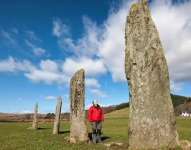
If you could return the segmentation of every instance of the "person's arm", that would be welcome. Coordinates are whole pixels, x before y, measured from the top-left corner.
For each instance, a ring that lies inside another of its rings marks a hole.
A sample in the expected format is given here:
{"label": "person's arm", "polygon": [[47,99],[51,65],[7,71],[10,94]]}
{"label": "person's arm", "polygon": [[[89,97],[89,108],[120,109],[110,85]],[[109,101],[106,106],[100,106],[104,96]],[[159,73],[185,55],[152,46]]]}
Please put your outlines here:
{"label": "person's arm", "polygon": [[101,108],[101,122],[104,122],[104,118],[103,111]]}
{"label": "person's arm", "polygon": [[92,107],[90,107],[88,111],[88,119],[91,124],[92,122]]}

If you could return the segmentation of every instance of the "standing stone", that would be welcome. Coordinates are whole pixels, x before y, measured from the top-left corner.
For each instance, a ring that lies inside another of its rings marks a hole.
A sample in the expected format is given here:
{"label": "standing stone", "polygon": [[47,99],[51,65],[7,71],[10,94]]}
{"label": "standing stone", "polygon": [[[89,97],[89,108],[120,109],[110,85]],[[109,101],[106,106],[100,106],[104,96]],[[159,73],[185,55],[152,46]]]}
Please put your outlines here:
{"label": "standing stone", "polygon": [[154,23],[151,17],[148,5],[147,0],[140,0],[137,4],[133,4],[126,19],[125,40],[126,47],[125,54],[125,72],[129,88],[130,106],[130,114],[128,130],[128,134],[129,144],[130,148],[135,149],[155,149],[165,147],[175,147],[179,145],[179,141],[176,126],[176,122],[171,98],[170,94],[169,75],[167,64],[164,54],[162,46],[158,33]]}
{"label": "standing stone", "polygon": [[53,130],[53,134],[58,134],[59,132],[60,120],[60,116],[62,104],[62,100],[60,96],[59,96],[56,108],[55,115],[54,125]]}
{"label": "standing stone", "polygon": [[87,141],[88,139],[88,132],[86,122],[86,116],[84,100],[85,87],[84,78],[84,71],[83,69],[79,69],[72,78],[70,82],[70,139],[75,140],[83,141]]}
{"label": "standing stone", "polygon": [[33,120],[33,124],[31,129],[33,130],[37,130],[38,129],[37,124],[37,119],[38,107],[38,103],[36,103],[35,107]]}

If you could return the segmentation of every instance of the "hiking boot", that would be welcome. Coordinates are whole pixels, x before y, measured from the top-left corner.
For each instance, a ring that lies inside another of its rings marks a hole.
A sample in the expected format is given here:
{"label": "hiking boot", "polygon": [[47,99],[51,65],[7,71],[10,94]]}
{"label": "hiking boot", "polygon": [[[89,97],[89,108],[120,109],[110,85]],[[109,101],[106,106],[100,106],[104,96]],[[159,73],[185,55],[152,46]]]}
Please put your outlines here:
{"label": "hiking boot", "polygon": [[102,143],[101,137],[102,136],[98,134],[97,137],[98,143]]}
{"label": "hiking boot", "polygon": [[97,144],[97,138],[96,134],[92,134],[92,138],[93,144]]}
{"label": "hiking boot", "polygon": [[96,139],[92,140],[94,145],[98,144],[97,143]]}
{"label": "hiking boot", "polygon": [[98,143],[102,143],[102,140],[98,140]]}

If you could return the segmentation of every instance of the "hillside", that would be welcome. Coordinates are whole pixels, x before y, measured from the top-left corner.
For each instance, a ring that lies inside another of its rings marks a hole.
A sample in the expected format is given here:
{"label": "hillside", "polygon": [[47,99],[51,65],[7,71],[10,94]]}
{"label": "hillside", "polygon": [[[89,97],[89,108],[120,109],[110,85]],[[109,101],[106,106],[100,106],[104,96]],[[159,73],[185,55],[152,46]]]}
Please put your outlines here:
{"label": "hillside", "polygon": [[129,116],[129,107],[122,109],[113,111],[113,112],[108,113],[104,115],[104,118],[128,118]]}
{"label": "hillside", "polygon": [[181,114],[186,112],[187,113],[191,114],[191,102],[185,102],[185,103],[178,105],[175,109],[175,113],[177,116],[181,115]]}
{"label": "hillside", "polygon": [[[7,113],[0,113],[0,122],[3,121],[16,121],[29,120],[33,118],[33,114],[31,112],[31,114],[21,114]],[[45,117],[45,114],[38,114],[38,118],[41,119]],[[28,119],[28,115],[30,116]]]}
{"label": "hillside", "polygon": [[188,100],[188,97],[177,95],[171,94],[172,102],[175,109],[178,105],[185,103],[184,102]]}
{"label": "hillside", "polygon": [[[129,116],[129,102],[125,102],[127,103],[122,103],[118,105],[114,105],[106,107],[102,107],[105,115],[104,114],[105,118],[125,118]],[[188,104],[186,103],[191,102],[191,98],[190,101],[188,97],[171,94],[172,102],[175,109],[175,113],[176,115],[180,115],[181,113],[186,111],[187,112],[191,112],[191,103]],[[28,121],[33,118],[33,114],[13,114],[5,113],[0,112],[0,121],[16,121],[20,120],[20,121],[24,120],[28,120]],[[62,113],[61,115],[61,119],[64,120],[69,120],[70,116],[70,114],[68,113]],[[46,114],[38,114],[38,118],[41,119],[48,115]],[[54,117],[50,117],[52,118],[46,118],[49,119],[54,119]],[[86,110],[86,113],[88,113],[88,110]],[[29,115],[31,116],[29,117],[28,115]]]}

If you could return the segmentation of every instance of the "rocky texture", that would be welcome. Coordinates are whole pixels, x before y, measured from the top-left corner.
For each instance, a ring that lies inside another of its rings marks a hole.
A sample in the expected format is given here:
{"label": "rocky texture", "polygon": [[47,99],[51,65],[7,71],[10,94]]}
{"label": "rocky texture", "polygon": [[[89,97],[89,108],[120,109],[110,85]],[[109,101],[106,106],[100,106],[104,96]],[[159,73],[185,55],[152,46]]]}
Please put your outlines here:
{"label": "rocky texture", "polygon": [[[77,143],[76,139],[75,138],[71,138],[68,136],[63,139],[66,140],[68,142],[73,143]],[[87,143],[91,143],[90,138],[89,140],[88,138]]]}
{"label": "rocky texture", "polygon": [[182,150],[190,150],[191,148],[191,142],[187,140],[181,140],[180,143]]}
{"label": "rocky texture", "polygon": [[88,132],[86,122],[86,116],[84,100],[85,87],[84,78],[84,70],[82,69],[80,70],[78,70],[72,78],[70,82],[70,138],[73,139],[73,138],[80,141],[88,141]]}
{"label": "rocky texture", "polygon": [[37,130],[38,129],[37,124],[37,119],[38,107],[38,103],[36,103],[35,107],[33,120],[33,124],[31,129],[33,130]]}
{"label": "rocky texture", "polygon": [[121,143],[111,142],[109,143],[105,143],[104,145],[110,148],[110,147],[115,146],[122,147],[124,145]]}
{"label": "rocky texture", "polygon": [[155,25],[151,17],[149,9],[147,0],[140,0],[137,4],[133,4],[126,19],[125,38],[126,49],[125,52],[125,70],[127,81],[129,86],[130,108],[130,117],[128,130],[129,142],[130,148],[135,149],[155,149],[165,147],[175,147],[179,145],[179,141],[176,126],[176,122],[174,114],[174,111],[170,94],[169,78],[169,74],[165,57],[160,39]]}
{"label": "rocky texture", "polygon": [[53,130],[53,134],[58,134],[59,132],[60,120],[60,116],[62,104],[62,100],[60,96],[59,96],[56,108],[55,115],[54,125]]}

